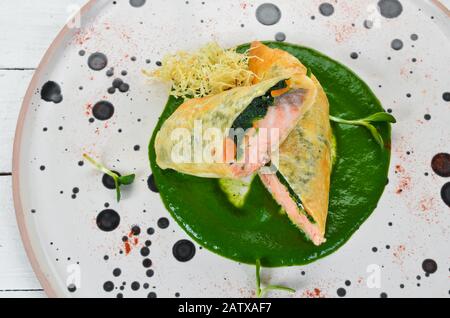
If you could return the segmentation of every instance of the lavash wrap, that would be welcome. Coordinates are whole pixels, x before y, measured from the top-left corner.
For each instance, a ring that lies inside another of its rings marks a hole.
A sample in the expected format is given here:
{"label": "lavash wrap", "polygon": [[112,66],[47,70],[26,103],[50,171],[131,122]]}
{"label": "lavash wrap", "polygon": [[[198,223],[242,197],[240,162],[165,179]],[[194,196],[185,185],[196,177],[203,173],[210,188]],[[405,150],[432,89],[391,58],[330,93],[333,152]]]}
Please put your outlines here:
{"label": "lavash wrap", "polygon": [[[223,132],[229,130],[238,116],[244,111],[255,98],[265,95],[267,91],[283,80],[291,81],[293,77],[299,88],[303,89],[305,93],[301,109],[302,113],[306,112],[313,104],[317,93],[317,89],[313,81],[304,74],[292,74],[287,70],[254,85],[234,88],[215,95],[199,98],[186,100],[164,123],[157,135],[155,140],[156,162],[161,169],[172,169],[185,174],[209,178],[236,178],[232,171],[230,162],[193,162],[175,162],[172,158],[172,149],[179,142],[172,137],[172,132],[178,128],[185,128],[193,135],[195,121],[201,121],[203,132],[210,128],[217,128]],[[192,149],[196,146],[207,146],[208,141],[197,138],[192,138]]]}
{"label": "lavash wrap", "polygon": [[[318,88],[317,97],[313,105],[309,108],[279,149],[278,170],[292,189],[300,199],[305,211],[314,221],[319,230],[321,236],[324,238],[328,211],[330,184],[330,179],[332,168],[332,132],[329,120],[329,102],[324,90],[315,76],[311,73],[311,78]],[[254,83],[270,79],[286,71],[293,73],[306,73],[307,69],[297,58],[285,51],[277,49],[272,49],[259,42],[253,42],[250,51],[250,55],[255,57],[250,59],[249,66],[250,70],[256,74]],[[295,83],[295,77],[291,77],[291,81]]]}

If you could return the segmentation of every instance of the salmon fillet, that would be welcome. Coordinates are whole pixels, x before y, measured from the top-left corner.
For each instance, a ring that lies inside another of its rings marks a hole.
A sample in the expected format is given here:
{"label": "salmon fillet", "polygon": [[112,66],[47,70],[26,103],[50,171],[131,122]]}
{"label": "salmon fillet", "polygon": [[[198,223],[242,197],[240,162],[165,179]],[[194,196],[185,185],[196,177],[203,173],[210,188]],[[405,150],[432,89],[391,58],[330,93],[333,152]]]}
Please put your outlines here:
{"label": "salmon fillet", "polygon": [[[244,154],[241,160],[231,164],[231,169],[235,177],[240,178],[253,174],[270,161],[271,155],[280,146],[280,142],[285,140],[296,125],[303,113],[301,109],[305,93],[305,91],[300,89],[296,89],[275,98],[273,106],[269,106],[265,117],[255,122],[254,127],[248,130],[244,137]],[[228,138],[224,143],[225,147],[224,153],[227,160],[236,155],[236,150],[232,139]]]}
{"label": "salmon fillet", "polygon": [[260,173],[259,175],[262,182],[271,193],[277,202],[286,212],[291,221],[306,234],[306,236],[310,238],[314,245],[318,246],[325,242],[325,239],[321,233],[319,226],[311,222],[306,215],[300,212],[296,203],[290,194],[286,186],[281,183],[276,174],[264,174]]}

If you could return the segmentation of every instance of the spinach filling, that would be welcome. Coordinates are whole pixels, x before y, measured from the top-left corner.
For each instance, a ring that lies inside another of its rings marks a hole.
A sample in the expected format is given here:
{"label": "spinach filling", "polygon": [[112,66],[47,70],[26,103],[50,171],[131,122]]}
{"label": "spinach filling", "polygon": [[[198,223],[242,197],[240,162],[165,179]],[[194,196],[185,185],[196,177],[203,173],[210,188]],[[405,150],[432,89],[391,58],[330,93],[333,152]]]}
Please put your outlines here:
{"label": "spinach filling", "polygon": [[272,96],[272,92],[281,89],[286,88],[287,86],[286,80],[282,80],[274,86],[267,91],[265,95],[255,98],[249,105],[235,120],[231,128],[235,130],[236,129],[241,128],[245,130],[252,127],[254,122],[265,117],[267,113],[269,107],[274,105],[275,98]]}
{"label": "spinach filling", "polygon": [[315,224],[316,223],[314,219],[305,211],[304,207],[300,198],[294,191],[289,184],[282,174],[277,170],[276,174],[279,181],[288,189],[290,196],[294,201],[299,209],[300,213],[304,214],[308,219],[311,223]]}
{"label": "spinach filling", "polygon": [[253,126],[254,122],[263,118],[266,116],[269,107],[274,105],[275,98],[272,96],[272,92],[281,89],[286,88],[287,86],[286,80],[282,80],[275,85],[267,91],[265,95],[255,98],[249,105],[235,120],[232,125],[230,130],[229,137],[232,138],[237,149],[236,158],[240,158],[243,154],[245,150],[241,148],[245,133],[245,131]]}

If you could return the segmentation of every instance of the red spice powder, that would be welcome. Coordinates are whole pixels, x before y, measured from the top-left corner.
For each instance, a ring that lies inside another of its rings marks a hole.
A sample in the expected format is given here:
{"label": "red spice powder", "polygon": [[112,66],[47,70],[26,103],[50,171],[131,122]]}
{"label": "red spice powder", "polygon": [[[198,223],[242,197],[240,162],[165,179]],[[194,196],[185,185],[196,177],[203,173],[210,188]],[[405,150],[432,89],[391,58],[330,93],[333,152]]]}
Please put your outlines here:
{"label": "red spice powder", "polygon": [[134,247],[138,246],[139,244],[139,239],[137,235],[134,235],[133,231],[130,231],[127,236],[128,238],[128,240],[124,242],[124,247],[125,255],[129,255]]}
{"label": "red spice powder", "polygon": [[92,103],[89,103],[85,105],[85,113],[87,116],[91,116],[92,112]]}
{"label": "red spice powder", "polygon": [[319,288],[315,288],[312,290],[305,290],[303,293],[303,297],[310,298],[325,298],[325,297],[322,293],[322,292]]}
{"label": "red spice powder", "polygon": [[400,194],[405,190],[409,189],[411,185],[411,178],[408,174],[407,176],[405,169],[400,165],[396,165],[395,168],[395,172],[396,174],[400,174],[400,178],[399,183],[397,187],[396,192],[398,194]]}

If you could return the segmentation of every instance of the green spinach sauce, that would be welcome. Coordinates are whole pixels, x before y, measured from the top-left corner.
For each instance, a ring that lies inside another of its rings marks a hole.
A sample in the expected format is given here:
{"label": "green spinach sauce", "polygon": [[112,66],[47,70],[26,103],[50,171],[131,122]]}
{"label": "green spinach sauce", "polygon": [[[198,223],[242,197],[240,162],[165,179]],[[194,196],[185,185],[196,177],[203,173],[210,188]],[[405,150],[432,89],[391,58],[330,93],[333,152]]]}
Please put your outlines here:
{"label": "green spinach sauce", "polygon": [[[337,146],[336,160],[331,179],[330,201],[326,235],[327,242],[318,247],[307,241],[302,233],[289,220],[287,216],[279,212],[279,207],[258,178],[254,178],[243,206],[239,208],[235,207],[222,192],[217,179],[199,178],[182,174],[172,170],[162,170],[156,165],[154,145],[156,133],[164,122],[183,101],[170,96],[166,107],[155,129],[149,145],[149,156],[155,180],[166,208],[182,228],[197,242],[206,248],[229,259],[254,265],[258,258],[263,266],[268,267],[300,265],[312,262],[334,252],[346,242],[375,209],[386,185],[390,156],[390,149],[381,149],[365,128],[332,124]],[[282,49],[297,57],[319,79],[329,98],[331,115],[347,118],[360,118],[383,110],[378,100],[364,81],[343,65],[312,49],[286,43],[266,42],[270,47]],[[390,143],[390,124],[382,123],[377,126],[388,146]],[[238,48],[243,51],[249,48],[248,44]]]}

